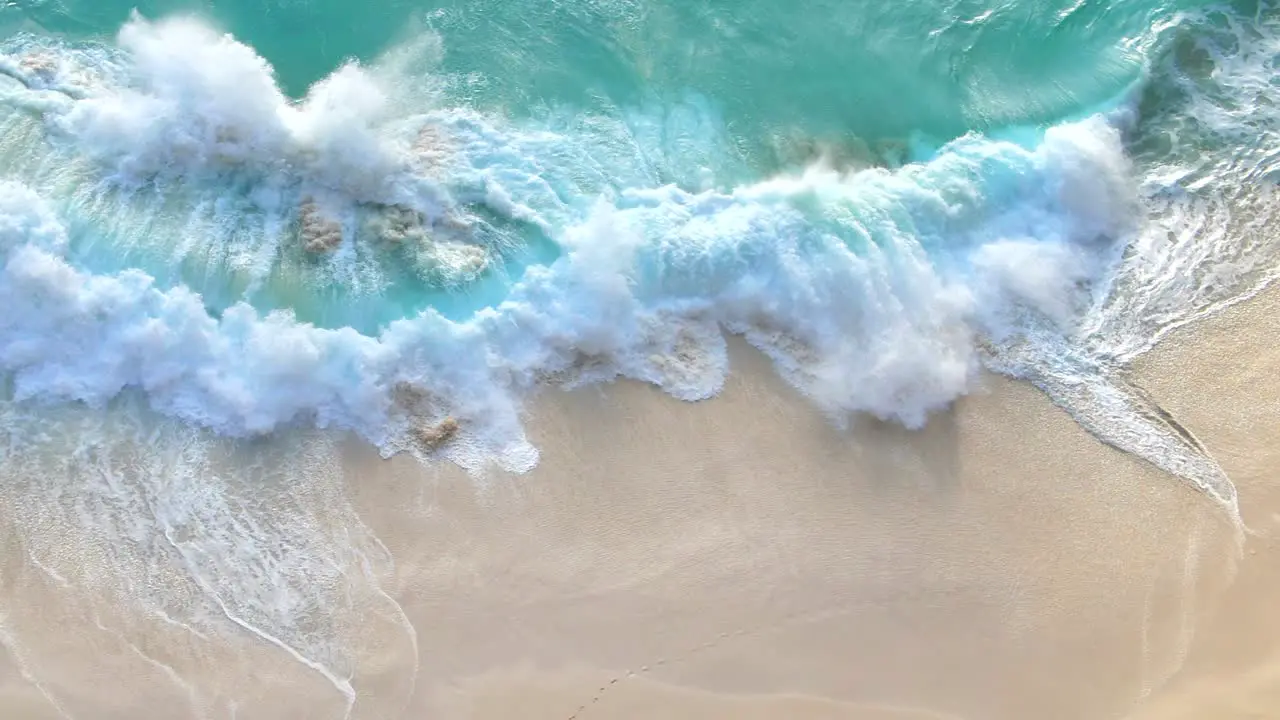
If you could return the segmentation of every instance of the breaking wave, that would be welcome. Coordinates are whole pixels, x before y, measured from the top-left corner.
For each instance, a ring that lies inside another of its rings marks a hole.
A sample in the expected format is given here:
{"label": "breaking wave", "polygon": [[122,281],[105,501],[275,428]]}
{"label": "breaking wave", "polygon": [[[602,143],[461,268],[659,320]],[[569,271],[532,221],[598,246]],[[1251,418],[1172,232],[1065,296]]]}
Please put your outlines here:
{"label": "breaking wave", "polygon": [[[1234,490],[1202,447],[1122,375],[1123,366],[1167,328],[1222,300],[1211,293],[1141,279],[1205,255],[1201,237],[1158,240],[1161,229],[1229,203],[1237,168],[1221,167],[1196,184],[1181,182],[1193,168],[1176,153],[1144,151],[1167,118],[1150,111],[1153,78],[1180,73],[1189,16],[1151,30],[1147,81],[1102,111],[1052,126],[966,134],[931,148],[918,143],[894,160],[852,162],[830,153],[751,182],[721,181],[715,158],[733,156],[732,134],[709,99],[688,94],[678,104],[578,117],[507,117],[451,104],[430,72],[440,47],[429,34],[368,65],[350,62],[292,101],[253,49],[190,18],[153,22],[134,16],[111,45],[67,43],[20,35],[5,47],[1,159],[11,172],[1,190],[0,359],[13,401],[78,401],[100,407],[135,392],[155,411],[230,436],[251,436],[302,423],[354,431],[385,452],[439,453],[475,471],[491,462],[519,472],[537,463],[521,422],[521,404],[541,386],[635,378],[689,401],[715,396],[728,372],[725,333],[741,335],[772,358],[781,374],[837,422],[859,412],[917,427],[971,387],[982,365],[1034,381],[1102,439],[1188,479],[1234,507]],[[1198,113],[1214,95],[1183,87]],[[1271,55],[1237,47],[1238,66]],[[1235,120],[1197,113],[1215,133]]]}

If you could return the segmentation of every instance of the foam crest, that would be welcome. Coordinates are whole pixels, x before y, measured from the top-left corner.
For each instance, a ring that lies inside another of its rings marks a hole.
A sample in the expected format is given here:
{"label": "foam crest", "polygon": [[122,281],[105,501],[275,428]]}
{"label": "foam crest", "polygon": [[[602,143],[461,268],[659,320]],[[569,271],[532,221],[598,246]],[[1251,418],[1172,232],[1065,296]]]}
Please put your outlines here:
{"label": "foam crest", "polygon": [[[305,185],[357,202],[422,204],[423,183],[414,183],[403,149],[382,131],[388,99],[377,78],[356,64],[348,64],[315,85],[302,101],[295,104],[278,89],[271,66],[251,48],[189,17],[150,22],[136,15],[119,31],[118,44],[128,60],[116,73],[115,84],[102,88],[75,104],[59,122],[83,150],[115,170],[115,180],[131,187],[158,180],[214,180],[227,174],[243,174],[269,186]],[[254,195],[269,207],[280,201],[267,189]]]}
{"label": "foam crest", "polygon": [[88,150],[115,163],[118,172],[127,180],[144,181],[161,174],[195,173],[219,166],[233,166],[279,159],[289,139],[284,125],[287,102],[274,83],[270,66],[246,46],[190,19],[170,19],[154,25],[136,16],[119,31],[118,45],[130,55],[137,86],[121,88],[107,96],[88,98],[71,112],[66,123]]}
{"label": "foam crest", "polygon": [[[688,400],[710,396],[720,389],[726,366],[720,328],[742,333],[776,360],[787,377],[835,417],[862,411],[915,426],[965,390],[978,366],[973,335],[1017,315],[999,308],[1025,307],[1064,322],[1081,284],[1089,281],[1076,244],[1095,242],[1098,217],[1079,219],[1067,209],[1077,174],[1094,176],[1110,167],[1065,149],[1077,136],[1058,132],[1036,150],[975,138],[963,138],[930,162],[893,173],[879,170],[848,174],[818,169],[724,192],[691,192],[669,187],[625,190],[616,202],[599,201],[584,219],[567,227],[560,239],[566,255],[547,267],[531,267],[502,303],[465,321],[448,321],[431,309],[393,324],[377,337],[298,323],[287,311],[262,315],[242,302],[211,318],[198,296],[181,286],[163,291],[141,270],[93,276],[36,243],[10,250],[0,285],[0,297],[13,311],[0,325],[0,363],[13,374],[16,396],[72,399],[102,405],[128,387],[144,389],[153,408],[229,435],[258,434],[298,422],[350,429],[389,449],[404,447],[412,423],[449,414],[469,423],[458,451],[472,467],[495,455],[509,468],[525,467],[534,459],[519,423],[520,396],[550,376],[581,380],[629,376],[653,382]],[[406,384],[436,402],[401,415],[392,391]],[[1034,265],[1061,282],[1029,284],[1019,266]],[[1114,132],[1099,123],[1079,133],[1106,136],[1116,152]],[[26,226],[47,228],[48,210],[35,210]],[[28,197],[30,191],[10,185],[5,192]]]}
{"label": "foam crest", "polygon": [[27,311],[7,316],[0,327],[3,363],[14,375],[18,398],[42,395],[102,405],[128,386],[143,388],[158,409],[235,436],[267,432],[305,413],[321,426],[375,420],[379,408],[364,397],[360,363],[370,354],[362,347],[374,342],[351,331],[326,331],[295,323],[286,312],[262,316],[245,304],[234,306],[216,320],[210,317],[199,297],[184,288],[160,292],[143,272],[131,271],[115,276],[96,276],[77,271],[61,259],[29,246],[13,251],[5,265],[0,294],[6,307]]}

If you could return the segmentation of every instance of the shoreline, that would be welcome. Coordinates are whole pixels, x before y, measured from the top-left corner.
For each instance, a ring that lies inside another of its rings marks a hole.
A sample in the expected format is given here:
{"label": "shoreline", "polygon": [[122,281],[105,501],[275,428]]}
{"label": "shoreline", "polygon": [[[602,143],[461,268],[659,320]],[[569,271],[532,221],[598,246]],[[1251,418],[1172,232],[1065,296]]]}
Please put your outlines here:
{"label": "shoreline", "polygon": [[[32,524],[21,515],[69,500],[37,484],[5,502],[0,537],[12,549],[0,570],[0,710],[21,718],[229,717],[270,719],[336,717],[349,717],[588,720],[652,717],[900,720],[1002,718],[1245,718],[1224,709],[1178,715],[1193,700],[1205,707],[1245,693],[1268,709],[1280,670],[1280,632],[1263,632],[1279,585],[1280,492],[1265,481],[1280,461],[1266,434],[1280,397],[1256,399],[1280,363],[1264,342],[1280,325],[1280,291],[1273,291],[1174,334],[1135,367],[1131,377],[1201,439],[1237,483],[1249,536],[1233,579],[1238,537],[1219,506],[1198,490],[1100,442],[1032,386],[988,374],[974,391],[916,432],[861,416],[844,432],[831,425],[754,350],[733,342],[729,380],[720,397],[691,405],[633,380],[542,395],[527,422],[544,460],[525,476],[495,473],[478,480],[454,465],[379,458],[376,449],[352,439],[294,456],[284,440],[223,458],[214,492],[230,493],[225,515],[201,515],[205,524],[249,514],[240,536],[207,535],[217,552],[265,552],[282,563],[250,570],[286,573],[282,592],[242,606],[295,635],[279,635],[329,676],[225,619],[172,628],[142,602],[200,603],[170,587],[144,589],[125,566],[105,565],[126,595],[78,579],[84,563],[129,560],[72,524]],[[239,478],[251,458],[288,472]],[[162,483],[156,493],[202,492],[212,476],[188,488]],[[122,681],[94,683],[106,671]]]}
{"label": "shoreline", "polygon": [[[916,707],[940,717],[1113,716],[1165,676],[1183,650],[1182,626],[1190,613],[1182,595],[1212,595],[1215,577],[1186,586],[1192,557],[1232,552],[1232,534],[1219,507],[1201,492],[1097,441],[1031,386],[988,375],[976,392],[917,432],[862,417],[847,434],[832,427],[754,351],[736,346],[729,383],[721,397],[691,406],[626,380],[544,398],[529,421],[544,461],[527,475],[486,480],[469,500],[470,479],[440,468],[422,471],[395,461],[379,465],[355,459],[367,479],[394,477],[401,498],[416,481],[434,485],[434,512],[456,528],[425,541],[423,525],[376,531],[381,538],[408,536],[450,555],[481,577],[517,575],[496,585],[538,588],[526,621],[534,626],[555,617],[551,636],[490,651],[531,662],[539,682],[557,686],[563,673],[590,668],[610,682],[581,682],[588,717],[628,717],[665,692],[706,692],[722,698],[796,693],[841,704],[844,717],[864,717],[867,705]],[[489,658],[455,669],[443,662],[437,673],[478,678],[503,676]],[[642,628],[643,637],[602,624],[577,629],[566,616],[621,619]],[[617,685],[637,676],[664,689],[617,701]],[[472,691],[474,703],[513,691],[499,679]],[[1057,477],[1065,467],[1126,480],[1111,487],[1088,477]],[[493,533],[499,524],[542,552],[524,551]],[[1108,687],[1076,698],[1080,687],[1056,680],[1065,675]],[[1099,663],[1086,645],[1112,646],[1121,659]],[[433,609],[405,607],[411,617],[449,615],[447,601]],[[1195,548],[1178,537],[1184,527],[1196,527],[1203,547]],[[1009,676],[1025,678],[1027,689],[1001,697]],[[361,517],[377,516],[381,501],[360,500]],[[1005,429],[1009,421],[1033,439],[1025,447]],[[424,711],[451,702],[418,693]],[[443,582],[400,567],[427,587]],[[707,643],[725,658],[695,657]],[[742,630],[762,625],[779,628],[760,636]],[[969,657],[986,657],[985,669],[966,667]],[[1129,519],[1117,510],[1142,504],[1141,513]],[[461,714],[456,717],[505,717],[497,707],[489,714]],[[1022,627],[1006,627],[1010,610]],[[1145,649],[1127,642],[1145,634]],[[421,588],[404,596],[440,594]],[[503,560],[485,558],[498,546]]]}

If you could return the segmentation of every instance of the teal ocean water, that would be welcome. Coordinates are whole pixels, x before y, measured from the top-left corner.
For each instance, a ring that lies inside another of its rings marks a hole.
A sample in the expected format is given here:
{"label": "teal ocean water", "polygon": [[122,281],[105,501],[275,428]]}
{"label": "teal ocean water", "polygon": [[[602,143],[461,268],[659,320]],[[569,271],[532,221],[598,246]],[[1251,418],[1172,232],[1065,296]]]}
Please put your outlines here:
{"label": "teal ocean water", "polygon": [[470,468],[529,469],[538,455],[526,439],[521,408],[539,388],[635,377],[688,401],[714,397],[728,372],[725,334],[743,335],[837,423],[862,412],[916,428],[971,387],[982,367],[1033,381],[1103,441],[1139,455],[1234,506],[1232,485],[1195,440],[1122,375],[1166,331],[1265,286],[1277,267],[1271,222],[1276,146],[1280,12],[1269,2],[1213,4],[1189,0],[910,0],[897,3],[629,0],[475,2],[291,0],[129,3],[99,0],[10,0],[0,11],[0,259],[0,362],[14,437],[62,403],[104,409],[128,403],[216,436],[244,438],[309,424],[353,431],[386,452],[438,453]]}

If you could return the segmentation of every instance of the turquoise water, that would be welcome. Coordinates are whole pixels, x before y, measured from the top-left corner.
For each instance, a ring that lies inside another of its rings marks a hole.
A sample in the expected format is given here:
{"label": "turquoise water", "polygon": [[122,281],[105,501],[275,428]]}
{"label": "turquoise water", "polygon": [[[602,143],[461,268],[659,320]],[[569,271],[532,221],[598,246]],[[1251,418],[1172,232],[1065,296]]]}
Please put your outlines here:
{"label": "turquoise water", "polygon": [[542,386],[635,377],[688,401],[715,396],[728,370],[724,334],[740,334],[771,357],[782,374],[837,423],[862,412],[915,427],[969,389],[982,367],[1033,380],[1103,440],[1141,455],[1233,504],[1234,496],[1217,465],[1123,382],[1123,368],[1169,330],[1269,283],[1276,262],[1269,226],[1277,144],[1274,77],[1280,21],[1271,2],[943,0],[872,4],[829,0],[489,2],[111,2],[14,0],[0,9],[0,166],[3,170],[0,300],[14,310],[0,324],[0,368],[9,374],[14,402],[74,400],[101,406],[140,393],[153,410],[235,438],[302,423],[352,430],[384,449],[425,454],[414,433],[448,416],[463,421],[463,439],[440,452],[465,465],[525,469],[537,461],[521,421],[524,400]]}
{"label": "turquoise water", "polygon": [[939,0],[878,4],[817,0],[796,4],[762,0],[747,2],[468,2],[379,1],[355,6],[345,2],[66,2],[12,2],[6,15],[70,37],[111,37],[136,7],[146,18],[193,11],[256,49],[274,68],[283,90],[296,98],[349,58],[370,62],[388,49],[431,31],[441,38],[443,58],[438,70],[449,79],[451,99],[522,116],[552,113],[563,108],[605,110],[677,103],[691,92],[711,99],[758,162],[770,163],[770,144],[794,135],[801,141],[831,140],[897,141],[919,132],[944,139],[975,129],[1051,121],[1078,108],[1107,101],[1134,80],[1143,63],[1145,38],[1153,25],[1198,2],[1127,2]]}

